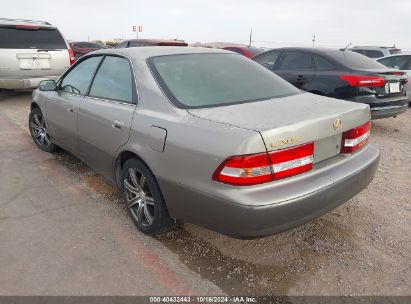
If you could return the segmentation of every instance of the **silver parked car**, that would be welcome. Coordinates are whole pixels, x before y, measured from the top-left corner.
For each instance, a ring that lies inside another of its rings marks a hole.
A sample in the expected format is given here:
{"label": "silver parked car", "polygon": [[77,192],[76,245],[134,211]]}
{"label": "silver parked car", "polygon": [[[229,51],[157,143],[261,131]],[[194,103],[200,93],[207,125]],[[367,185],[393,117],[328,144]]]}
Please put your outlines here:
{"label": "silver parked car", "polygon": [[353,46],[355,47],[348,49],[354,52],[359,53],[370,58],[376,59],[379,58],[399,53],[401,52],[401,50],[394,46],[393,47],[375,46]]}
{"label": "silver parked car", "polygon": [[74,61],[74,56],[69,46],[57,28],[47,22],[18,19],[10,19],[0,18],[0,89],[28,89],[37,88],[40,81],[47,79],[57,79]]}
{"label": "silver parked car", "polygon": [[[386,66],[397,70],[401,70],[406,72],[409,80],[411,77],[411,52],[404,52],[402,53],[401,53],[385,57],[378,59],[378,61]],[[408,79],[407,87],[408,101],[410,104],[411,102],[411,83]]]}
{"label": "silver parked car", "polygon": [[367,105],[337,100],[302,92],[258,64],[238,54],[216,49],[167,47],[146,47],[96,51],[83,57],[57,81],[44,81],[33,94],[29,121],[30,131],[37,146],[44,151],[52,152],[59,146],[73,153],[119,188],[123,192],[131,218],[142,232],[152,235],[161,233],[172,227],[177,219],[190,222],[236,237],[249,238],[267,235],[295,227],[328,212],[349,199],[366,187],[373,179],[379,160],[379,150],[368,142],[370,131],[370,111]]}

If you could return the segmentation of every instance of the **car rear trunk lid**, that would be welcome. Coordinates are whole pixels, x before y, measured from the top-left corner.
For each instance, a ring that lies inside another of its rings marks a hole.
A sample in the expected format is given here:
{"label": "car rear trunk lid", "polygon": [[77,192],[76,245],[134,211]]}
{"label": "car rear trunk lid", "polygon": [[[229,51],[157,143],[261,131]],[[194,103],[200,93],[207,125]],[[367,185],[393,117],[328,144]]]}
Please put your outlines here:
{"label": "car rear trunk lid", "polygon": [[188,112],[193,115],[208,120],[233,126],[256,131],[260,133],[268,151],[278,150],[314,141],[314,163],[327,159],[340,153],[341,138],[342,132],[352,129],[370,120],[370,113],[368,105],[338,100],[307,93],[287,97],[228,106],[198,109],[189,109]]}

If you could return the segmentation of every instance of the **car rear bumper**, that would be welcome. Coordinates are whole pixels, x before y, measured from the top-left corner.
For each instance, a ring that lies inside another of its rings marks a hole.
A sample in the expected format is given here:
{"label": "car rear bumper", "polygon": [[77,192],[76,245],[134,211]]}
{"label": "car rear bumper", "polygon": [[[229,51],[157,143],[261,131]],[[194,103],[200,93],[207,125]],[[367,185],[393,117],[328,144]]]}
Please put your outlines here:
{"label": "car rear bumper", "polygon": [[408,102],[407,102],[402,105],[389,106],[375,107],[371,108],[371,117],[373,120],[378,119],[392,117],[398,116],[408,110]]}
{"label": "car rear bumper", "polygon": [[[217,188],[216,193],[205,193],[176,184],[176,183],[159,179],[159,183],[166,201],[171,217],[196,224],[237,238],[253,238],[273,234],[293,228],[324,214],[350,199],[366,187],[372,181],[379,163],[379,151],[374,145],[369,145],[362,150],[350,156],[341,156],[340,160],[296,177],[258,186],[244,187],[235,187],[216,183]],[[222,188],[228,189],[225,194]]]}
{"label": "car rear bumper", "polygon": [[51,79],[56,80],[60,77],[56,75],[51,75],[49,76],[34,77],[26,78],[1,78],[0,76],[0,89],[22,90],[27,89],[36,89],[41,81]]}
{"label": "car rear bumper", "polygon": [[368,104],[370,106],[371,116],[372,120],[377,119],[393,117],[397,116],[405,112],[408,108],[409,98],[408,96],[404,96],[391,98],[379,99],[374,96],[370,95],[368,96],[361,96],[348,100],[350,101]]}

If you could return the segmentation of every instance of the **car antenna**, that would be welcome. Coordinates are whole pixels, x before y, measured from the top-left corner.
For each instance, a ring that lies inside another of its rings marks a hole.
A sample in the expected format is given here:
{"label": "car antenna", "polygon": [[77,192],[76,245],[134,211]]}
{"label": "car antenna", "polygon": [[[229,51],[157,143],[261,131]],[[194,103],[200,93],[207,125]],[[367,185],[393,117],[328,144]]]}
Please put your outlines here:
{"label": "car antenna", "polygon": [[352,42],[350,43],[344,48],[341,50],[345,52],[346,51],[348,47],[352,45]]}
{"label": "car antenna", "polygon": [[251,47],[252,41],[252,37],[253,31],[251,27],[251,29],[249,39],[249,43],[248,47]]}

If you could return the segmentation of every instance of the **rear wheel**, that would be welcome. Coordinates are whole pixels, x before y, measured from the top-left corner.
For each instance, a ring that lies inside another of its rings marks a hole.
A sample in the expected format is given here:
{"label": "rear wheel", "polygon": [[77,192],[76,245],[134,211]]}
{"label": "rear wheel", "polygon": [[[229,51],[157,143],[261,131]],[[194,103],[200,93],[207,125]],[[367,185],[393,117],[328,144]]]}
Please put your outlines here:
{"label": "rear wheel", "polygon": [[35,107],[30,113],[29,118],[29,127],[31,135],[36,145],[42,150],[50,153],[56,151],[57,147],[52,141],[46,125],[45,119],[40,109]]}
{"label": "rear wheel", "polygon": [[122,171],[122,190],[129,214],[139,230],[148,235],[155,235],[163,233],[169,230],[175,225],[175,221],[170,218],[160,189],[154,176],[144,163],[136,159],[128,159],[124,165]]}

